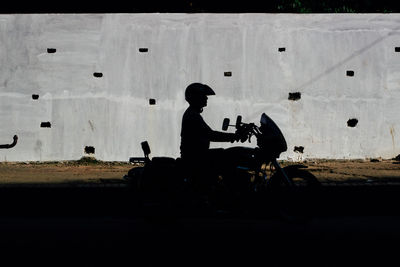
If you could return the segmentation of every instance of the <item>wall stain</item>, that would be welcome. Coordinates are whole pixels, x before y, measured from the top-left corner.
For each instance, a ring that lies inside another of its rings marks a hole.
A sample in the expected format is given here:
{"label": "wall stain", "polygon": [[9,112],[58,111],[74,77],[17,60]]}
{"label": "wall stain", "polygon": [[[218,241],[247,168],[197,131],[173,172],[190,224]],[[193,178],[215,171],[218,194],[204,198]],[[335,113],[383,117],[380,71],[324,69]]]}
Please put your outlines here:
{"label": "wall stain", "polygon": [[42,148],[43,144],[41,140],[37,140],[35,145],[34,150],[38,155],[39,153],[39,157],[41,161],[42,159]]}
{"label": "wall stain", "polygon": [[394,126],[391,126],[390,129],[390,133],[392,138],[393,148],[395,151],[395,139],[394,141],[395,131]]}
{"label": "wall stain", "polygon": [[89,120],[88,122],[92,131],[96,130],[95,129],[93,123]]}

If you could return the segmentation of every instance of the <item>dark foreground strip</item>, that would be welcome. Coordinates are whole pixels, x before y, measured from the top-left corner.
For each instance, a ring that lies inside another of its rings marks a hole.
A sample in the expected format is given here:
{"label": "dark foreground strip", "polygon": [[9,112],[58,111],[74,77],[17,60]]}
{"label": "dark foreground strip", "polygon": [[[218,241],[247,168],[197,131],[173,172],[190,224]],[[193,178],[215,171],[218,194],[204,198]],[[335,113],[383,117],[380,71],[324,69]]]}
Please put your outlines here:
{"label": "dark foreground strip", "polygon": [[[78,216],[82,215],[89,216],[121,216],[136,216],[146,203],[152,203],[152,199],[145,200],[150,202],[143,203],[142,198],[130,190],[127,184],[53,184],[29,185],[1,185],[0,190],[0,216],[18,215],[31,216],[45,215],[50,216]],[[354,183],[350,184],[324,184],[318,192],[310,192],[306,194],[294,195],[289,194],[284,197],[295,203],[301,198],[310,199],[309,203],[315,210],[315,215],[350,214],[348,215],[367,214],[400,215],[400,210],[398,206],[400,202],[400,183],[385,183],[381,185],[358,184]],[[259,198],[250,204],[250,208],[257,206],[263,213],[267,213],[268,208],[276,206],[273,200]]]}
{"label": "dark foreground strip", "polygon": [[[13,184],[11,183],[9,184],[0,184],[0,189],[3,188],[127,188],[130,186],[126,183],[17,183]],[[400,187],[400,182],[377,182],[322,182],[322,187],[380,187],[385,186],[396,187]]]}
{"label": "dark foreground strip", "polygon": [[129,184],[123,183],[113,183],[107,184],[97,183],[99,184],[91,183],[17,183],[15,184],[0,184],[0,188],[127,188]]}

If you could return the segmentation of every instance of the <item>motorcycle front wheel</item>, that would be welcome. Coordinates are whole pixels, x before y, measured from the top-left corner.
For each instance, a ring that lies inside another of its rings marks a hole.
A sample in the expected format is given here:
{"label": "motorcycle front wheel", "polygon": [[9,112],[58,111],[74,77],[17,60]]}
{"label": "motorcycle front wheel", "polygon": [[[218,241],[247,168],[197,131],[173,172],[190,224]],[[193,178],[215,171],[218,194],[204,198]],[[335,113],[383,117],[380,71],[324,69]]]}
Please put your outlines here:
{"label": "motorcycle front wheel", "polygon": [[268,187],[270,205],[274,205],[274,208],[283,219],[290,222],[306,222],[318,213],[318,195],[320,191],[321,184],[313,174],[308,171],[303,169],[286,167],[283,171],[293,184],[288,184],[280,171],[276,172],[271,178]]}

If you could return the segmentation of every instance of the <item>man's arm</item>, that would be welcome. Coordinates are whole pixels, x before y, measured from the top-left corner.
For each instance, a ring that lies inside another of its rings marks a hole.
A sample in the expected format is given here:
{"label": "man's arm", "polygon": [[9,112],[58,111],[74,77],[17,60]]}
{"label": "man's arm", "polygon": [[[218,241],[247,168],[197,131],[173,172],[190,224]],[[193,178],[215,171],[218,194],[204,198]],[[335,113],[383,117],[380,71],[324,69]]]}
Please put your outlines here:
{"label": "man's arm", "polygon": [[228,133],[211,130],[210,135],[210,141],[215,142],[232,142],[240,140],[236,133]]}
{"label": "man's arm", "polygon": [[[201,132],[205,134],[207,134],[208,140],[212,142],[232,142],[240,140],[240,136],[236,133],[229,133],[217,131],[212,130],[211,128],[204,120],[199,114],[193,121],[197,120],[199,120],[193,124],[196,125],[200,127],[199,132]],[[200,130],[201,127],[202,130]]]}

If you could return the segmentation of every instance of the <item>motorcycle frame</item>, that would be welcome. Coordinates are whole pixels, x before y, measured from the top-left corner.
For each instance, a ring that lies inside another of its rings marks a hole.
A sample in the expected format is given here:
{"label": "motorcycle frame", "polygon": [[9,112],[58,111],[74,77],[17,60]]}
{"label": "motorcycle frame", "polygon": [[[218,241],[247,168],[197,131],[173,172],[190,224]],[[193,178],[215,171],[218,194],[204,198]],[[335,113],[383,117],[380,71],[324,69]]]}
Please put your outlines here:
{"label": "motorcycle frame", "polygon": [[[238,128],[242,127],[248,131],[248,137],[246,137],[250,143],[252,135],[256,136],[257,139],[261,133],[261,131],[258,126],[253,123],[245,123],[241,122],[241,116],[238,116],[238,118],[235,125],[233,125],[236,129],[238,131],[243,130]],[[287,184],[288,186],[292,186],[294,185],[292,180],[290,179],[289,178],[283,169],[280,165],[277,160],[277,158],[273,157],[275,158],[270,159],[270,161],[273,165],[277,171],[279,173],[280,173],[283,178],[283,182]],[[240,141],[245,142],[245,138]]]}
{"label": "motorcycle frame", "polygon": [[284,178],[283,180],[287,185],[292,186],[294,185],[292,180],[287,176],[285,172],[276,159],[274,159],[273,158],[272,163],[277,170],[282,176]]}

